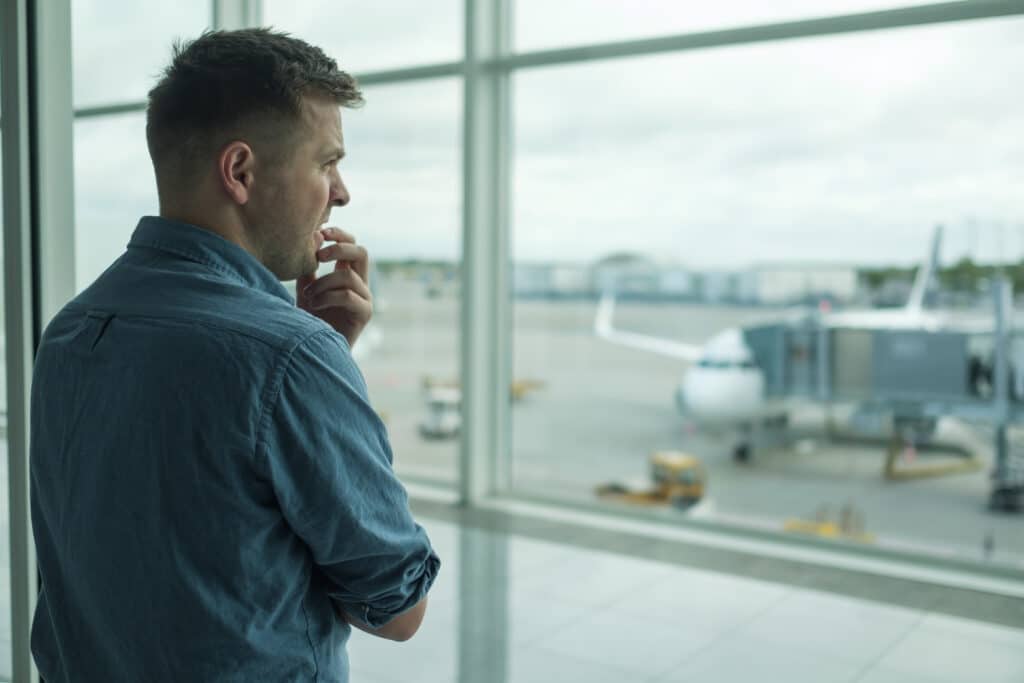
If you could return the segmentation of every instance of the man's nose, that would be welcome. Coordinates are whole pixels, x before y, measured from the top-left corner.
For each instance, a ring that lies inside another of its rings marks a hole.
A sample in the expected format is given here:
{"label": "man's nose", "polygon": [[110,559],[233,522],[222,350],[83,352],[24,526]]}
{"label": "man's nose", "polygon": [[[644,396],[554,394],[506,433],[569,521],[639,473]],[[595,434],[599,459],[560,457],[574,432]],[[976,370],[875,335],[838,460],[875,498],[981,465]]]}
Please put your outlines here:
{"label": "man's nose", "polygon": [[348,204],[351,198],[348,190],[344,182],[339,178],[333,189],[331,205],[342,207]]}

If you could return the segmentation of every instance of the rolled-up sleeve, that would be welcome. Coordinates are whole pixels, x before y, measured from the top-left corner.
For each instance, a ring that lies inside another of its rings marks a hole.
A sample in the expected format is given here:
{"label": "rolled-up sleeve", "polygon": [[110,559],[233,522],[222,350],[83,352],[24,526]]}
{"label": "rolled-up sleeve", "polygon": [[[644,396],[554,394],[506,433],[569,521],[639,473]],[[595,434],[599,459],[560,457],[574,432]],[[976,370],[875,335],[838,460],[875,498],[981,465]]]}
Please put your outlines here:
{"label": "rolled-up sleeve", "polygon": [[392,470],[392,454],[383,424],[369,403],[365,384],[341,337],[327,329],[312,334],[288,356],[270,386],[261,421],[257,454],[268,474],[287,523],[311,550],[313,560],[330,584],[329,596],[340,604],[345,611],[375,629],[416,605],[427,593],[441,565],[423,528],[412,519],[406,492]]}

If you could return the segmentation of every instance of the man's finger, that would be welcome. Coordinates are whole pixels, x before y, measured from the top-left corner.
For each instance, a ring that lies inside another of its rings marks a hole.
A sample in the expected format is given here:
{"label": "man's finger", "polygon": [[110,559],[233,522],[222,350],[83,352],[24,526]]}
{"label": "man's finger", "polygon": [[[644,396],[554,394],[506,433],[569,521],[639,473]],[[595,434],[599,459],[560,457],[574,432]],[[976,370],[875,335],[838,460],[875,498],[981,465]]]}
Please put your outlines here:
{"label": "man's finger", "polygon": [[309,303],[309,308],[313,310],[322,310],[330,308],[340,308],[352,310],[361,309],[365,311],[372,310],[372,301],[351,289],[334,289],[312,298]]}
{"label": "man's finger", "polygon": [[354,244],[346,243],[336,243],[324,247],[316,252],[317,258],[320,262],[341,261],[355,263],[368,258],[365,248]]}
{"label": "man's finger", "polygon": [[[368,280],[369,274],[369,255],[365,248],[356,244],[353,236],[337,228],[326,228],[321,231],[326,238],[337,242],[345,249],[343,257],[337,259],[335,270],[348,267],[343,262],[351,264],[364,280]],[[328,261],[332,258],[322,258],[320,254],[330,247],[317,251],[318,260]],[[354,252],[348,249],[354,249],[359,250]]]}
{"label": "man's finger", "polygon": [[356,241],[354,236],[336,227],[328,227],[321,229],[321,233],[325,238],[325,239],[337,242],[348,243],[354,244]]}
{"label": "man's finger", "polygon": [[371,292],[366,282],[354,270],[345,268],[334,271],[320,278],[308,286],[308,291],[303,292],[305,299],[310,300],[332,290],[351,289],[355,291],[365,298],[371,298]]}

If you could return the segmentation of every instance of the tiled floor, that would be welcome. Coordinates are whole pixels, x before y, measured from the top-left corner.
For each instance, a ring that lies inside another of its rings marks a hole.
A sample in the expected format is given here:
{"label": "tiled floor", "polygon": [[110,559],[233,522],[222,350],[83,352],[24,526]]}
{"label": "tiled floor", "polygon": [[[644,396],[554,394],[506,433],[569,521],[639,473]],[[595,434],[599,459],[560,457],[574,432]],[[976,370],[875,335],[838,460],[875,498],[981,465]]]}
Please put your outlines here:
{"label": "tiled floor", "polygon": [[349,647],[353,683],[617,683],[642,682],[931,683],[1024,683],[1024,623],[1017,629],[784,585],[480,529],[427,519],[422,520],[443,560],[442,571],[432,592],[426,620],[418,634],[408,643],[393,643],[356,632]]}

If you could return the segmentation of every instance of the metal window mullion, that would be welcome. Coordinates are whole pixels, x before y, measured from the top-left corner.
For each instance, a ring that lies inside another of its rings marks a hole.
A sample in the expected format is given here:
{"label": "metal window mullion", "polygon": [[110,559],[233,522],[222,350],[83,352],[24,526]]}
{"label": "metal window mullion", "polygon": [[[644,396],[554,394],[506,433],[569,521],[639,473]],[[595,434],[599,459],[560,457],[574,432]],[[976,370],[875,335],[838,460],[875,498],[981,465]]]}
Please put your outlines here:
{"label": "metal window mullion", "polygon": [[497,57],[488,64],[489,68],[503,71],[583,63],[592,61],[760,43],[765,42],[894,29],[973,20],[1024,15],[1024,0],[963,0],[902,8],[707,31],[695,32],[649,38],[535,51]]}
{"label": "metal window mullion", "polygon": [[[970,0],[966,1],[940,3],[879,11],[656,37],[513,54],[510,48],[485,61],[486,69],[508,74],[520,69],[562,65],[602,60],[784,40],[928,25],[991,18],[1024,15],[1024,0]],[[356,75],[362,85],[398,84],[466,74],[467,67],[462,61],[410,66]],[[237,28],[262,24],[262,0],[213,0],[212,25],[219,28]],[[136,101],[82,108],[74,115],[82,118],[146,110],[146,102]]]}
{"label": "metal window mullion", "polygon": [[8,410],[7,423],[8,459],[12,670],[14,681],[38,681],[30,650],[30,632],[39,586],[31,524],[29,473],[29,411],[33,358],[44,325],[74,293],[74,236],[71,79],[71,21],[69,0],[17,0],[3,4],[0,37],[3,47],[3,136],[5,324]]}
{"label": "metal window mullion", "polygon": [[212,0],[211,8],[212,12],[211,27],[216,30],[234,30],[248,27],[259,26],[262,22],[262,0]]}
{"label": "metal window mullion", "polygon": [[13,0],[0,6],[0,32],[2,80],[3,143],[2,158],[3,166],[4,298],[7,377],[7,420],[11,619],[12,673],[14,681],[39,681],[30,653],[30,625],[36,602],[37,586],[36,562],[30,527],[28,460],[28,416],[33,320],[32,285],[30,157],[28,63],[29,47],[28,22],[29,4],[27,0]]}
{"label": "metal window mullion", "polygon": [[502,487],[502,477],[508,441],[509,400],[510,326],[508,287],[509,220],[508,183],[509,108],[508,77],[488,69],[485,63],[503,55],[509,46],[509,4],[508,0],[465,0],[465,42],[462,186],[463,198],[461,344],[461,365],[463,425],[460,444],[459,495],[462,504],[470,504]]}

